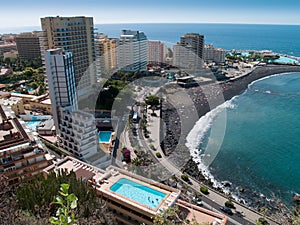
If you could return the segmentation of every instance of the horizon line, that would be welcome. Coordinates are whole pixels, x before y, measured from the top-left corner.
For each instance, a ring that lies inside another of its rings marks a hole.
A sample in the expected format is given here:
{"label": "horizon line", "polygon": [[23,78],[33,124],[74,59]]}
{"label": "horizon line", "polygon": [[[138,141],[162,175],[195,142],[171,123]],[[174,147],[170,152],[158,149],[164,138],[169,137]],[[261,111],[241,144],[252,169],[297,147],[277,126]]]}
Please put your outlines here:
{"label": "horizon line", "polygon": [[99,23],[93,23],[96,24],[160,24],[158,23],[167,24],[227,24],[244,25],[300,25],[300,23],[296,24],[290,23],[252,23],[234,22],[205,22],[191,21],[179,22],[173,21],[175,22],[117,22]]}
{"label": "horizon line", "polygon": [[[252,23],[234,22],[203,22],[191,21],[179,22],[173,21],[175,22],[110,22],[94,23],[94,25],[99,25],[104,24],[102,25],[107,25],[112,24],[110,25],[125,24],[216,24],[235,25],[273,25],[292,26],[299,26],[300,24],[282,23]],[[22,26],[14,26],[4,27],[0,27],[0,29],[8,29],[26,27],[39,27],[42,25],[24,25]]]}

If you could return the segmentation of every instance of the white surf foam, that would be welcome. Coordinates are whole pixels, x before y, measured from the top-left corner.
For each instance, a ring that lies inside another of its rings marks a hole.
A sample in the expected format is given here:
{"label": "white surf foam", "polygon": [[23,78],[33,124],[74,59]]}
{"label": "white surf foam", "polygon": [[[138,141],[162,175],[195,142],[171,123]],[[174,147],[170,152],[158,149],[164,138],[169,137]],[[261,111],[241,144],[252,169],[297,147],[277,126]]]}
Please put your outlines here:
{"label": "white surf foam", "polygon": [[[187,140],[186,145],[189,149],[191,153],[192,157],[194,154],[194,152],[198,150],[198,146],[202,143],[204,137],[211,127],[212,123],[219,113],[223,111],[224,109],[229,108],[233,108],[236,106],[232,103],[235,98],[235,97],[230,100],[225,102],[209,112],[200,118],[192,129],[188,135],[186,139]],[[197,156],[199,156],[198,153]]]}
{"label": "white surf foam", "polygon": [[255,83],[263,80],[268,79],[272,77],[287,75],[295,73],[299,73],[297,72],[282,72],[284,73],[280,73],[267,76],[259,79],[252,82],[248,85],[248,88],[251,88]]}
{"label": "white surf foam", "polygon": [[215,180],[214,178],[208,169],[206,164],[205,166],[201,159],[204,157],[210,157],[209,154],[202,154],[201,149],[199,149],[199,147],[203,142],[205,136],[210,129],[215,118],[226,109],[231,108],[231,109],[235,107],[234,103],[233,102],[234,100],[237,96],[230,100],[225,102],[209,112],[203,116],[198,120],[193,128],[188,135],[186,139],[187,140],[186,145],[189,149],[190,150],[190,154],[195,162],[198,164],[198,169],[201,171],[205,178],[212,181],[214,187],[223,187],[223,185]]}

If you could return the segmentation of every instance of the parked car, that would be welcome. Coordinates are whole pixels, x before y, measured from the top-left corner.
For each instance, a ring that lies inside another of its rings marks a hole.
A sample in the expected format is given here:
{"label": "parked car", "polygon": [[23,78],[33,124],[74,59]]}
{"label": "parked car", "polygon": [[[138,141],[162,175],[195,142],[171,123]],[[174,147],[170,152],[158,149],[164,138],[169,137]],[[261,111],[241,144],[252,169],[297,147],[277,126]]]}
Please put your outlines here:
{"label": "parked car", "polygon": [[244,215],[245,217],[244,212],[240,211],[235,211],[235,215],[239,216],[240,217],[244,217]]}
{"label": "parked car", "polygon": [[198,205],[196,206],[203,206],[203,202],[201,200],[197,200],[196,204]]}
{"label": "parked car", "polygon": [[220,210],[221,210],[229,215],[233,215],[233,213],[231,209],[225,206],[220,206]]}

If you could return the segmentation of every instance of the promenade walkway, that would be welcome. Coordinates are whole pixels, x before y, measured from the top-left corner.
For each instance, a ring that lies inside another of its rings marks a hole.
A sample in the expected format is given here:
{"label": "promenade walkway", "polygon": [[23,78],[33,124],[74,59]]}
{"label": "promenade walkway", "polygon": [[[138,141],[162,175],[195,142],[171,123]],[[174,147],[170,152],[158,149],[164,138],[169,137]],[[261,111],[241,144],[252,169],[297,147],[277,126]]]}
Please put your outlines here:
{"label": "promenade walkway", "polygon": [[[148,129],[150,132],[151,143],[153,144],[156,149],[155,151],[161,153],[162,157],[158,159],[161,164],[162,165],[173,174],[177,176],[180,179],[182,172],[175,166],[169,161],[167,157],[165,157],[160,147],[159,133],[160,131],[160,116],[154,117],[150,115],[153,110],[149,110],[148,115]],[[244,216],[243,218],[236,216],[238,215],[229,216],[229,221],[234,224],[256,224],[256,222],[262,215],[236,202],[235,203],[236,211],[241,212]],[[211,210],[220,213],[224,213],[219,210],[219,206],[223,206],[226,201],[228,200],[226,196],[218,193],[209,187],[206,187],[209,189],[209,193],[207,196],[203,196],[202,200],[204,201],[204,205]],[[195,179],[189,177],[192,184],[188,185],[196,191],[199,192],[201,186],[206,186]],[[279,223],[277,223],[269,220],[270,225],[275,225]],[[154,112],[159,116],[159,109]]]}

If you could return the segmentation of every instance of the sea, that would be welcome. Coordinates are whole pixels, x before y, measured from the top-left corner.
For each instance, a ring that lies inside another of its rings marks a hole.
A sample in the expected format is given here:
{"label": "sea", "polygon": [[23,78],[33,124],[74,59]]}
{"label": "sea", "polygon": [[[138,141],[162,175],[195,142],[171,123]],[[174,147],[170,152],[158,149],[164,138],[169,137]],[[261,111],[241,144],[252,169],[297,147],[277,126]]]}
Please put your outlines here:
{"label": "sea", "polygon": [[[186,33],[191,32],[199,33],[204,35],[206,45],[207,44],[212,44],[216,47],[223,48],[227,50],[235,49],[238,50],[271,50],[275,52],[300,57],[300,25],[278,25],[238,24],[225,24],[203,23],[161,23],[127,24],[123,24],[95,24],[95,31],[106,34],[111,38],[115,38],[119,37],[123,29],[139,30],[145,33],[149,40],[160,40],[166,43],[170,47],[180,41],[180,37]],[[4,28],[0,28],[0,34],[7,33],[17,33],[36,30],[41,30],[40,26],[22,26],[24,27]]]}
{"label": "sea", "polygon": [[[286,73],[269,77],[253,82],[244,93],[223,104],[217,109],[210,112],[198,121],[188,136],[187,144],[195,161],[199,162],[199,168],[218,186],[225,180],[232,183],[230,190],[236,198],[245,199],[246,203],[251,204],[251,198],[248,199],[237,190],[243,189],[245,193],[266,196],[266,199],[279,199],[289,206],[293,205],[291,201],[293,193],[300,193],[300,105],[300,73]],[[96,31],[106,34],[110,37],[119,37],[122,29],[142,30],[150,40],[160,40],[166,43],[169,47],[180,41],[180,37],[186,33],[191,32],[203,34],[205,39],[205,43],[228,50],[234,49],[239,50],[269,50],[278,53],[300,57],[300,26],[294,25],[208,24],[150,24],[95,24]],[[0,29],[0,33],[16,33],[35,30],[40,30],[40,27],[24,27],[11,29]],[[208,166],[202,156],[209,156],[210,150],[219,152]],[[220,123],[226,123],[224,134],[220,136],[220,132],[211,132]]]}
{"label": "sea", "polygon": [[[284,73],[267,77],[252,83],[244,93],[224,103],[201,118],[192,130],[188,137],[188,145],[195,160],[208,179],[213,180],[215,187],[223,187],[224,191],[230,191],[234,197],[254,207],[253,197],[263,196],[277,204],[281,201],[290,208],[292,204],[293,193],[300,193],[300,172],[299,168],[300,162],[300,121],[299,117],[300,107],[300,73]],[[200,160],[212,152],[219,152],[213,160]],[[219,128],[221,123],[226,126],[225,132],[211,132]],[[231,187],[224,187],[223,183],[231,183]],[[241,188],[244,192],[240,193]]]}

